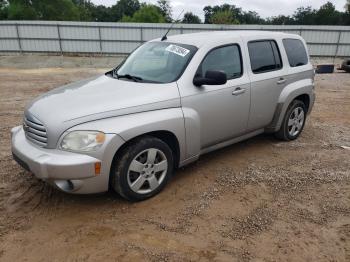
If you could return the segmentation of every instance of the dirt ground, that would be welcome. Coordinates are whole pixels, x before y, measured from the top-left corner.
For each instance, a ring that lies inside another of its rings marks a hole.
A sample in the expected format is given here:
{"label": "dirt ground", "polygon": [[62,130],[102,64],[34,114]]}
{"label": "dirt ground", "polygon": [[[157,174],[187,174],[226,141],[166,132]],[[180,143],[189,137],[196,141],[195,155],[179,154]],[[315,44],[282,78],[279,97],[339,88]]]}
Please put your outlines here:
{"label": "dirt ground", "polygon": [[12,160],[10,148],[10,130],[13,126],[20,125],[24,106],[30,100],[42,93],[66,83],[101,73],[105,69],[81,68],[45,68],[19,69],[0,67],[0,261],[312,261],[350,261],[350,151],[340,146],[350,146],[350,74],[340,73],[329,75],[318,75],[316,79],[317,101],[303,133],[297,141],[286,143],[278,141],[270,135],[262,135],[201,157],[198,162],[179,170],[163,192],[150,200],[139,203],[129,203],[111,192],[106,194],[82,196],[64,194],[36,179],[29,173],[23,170]]}

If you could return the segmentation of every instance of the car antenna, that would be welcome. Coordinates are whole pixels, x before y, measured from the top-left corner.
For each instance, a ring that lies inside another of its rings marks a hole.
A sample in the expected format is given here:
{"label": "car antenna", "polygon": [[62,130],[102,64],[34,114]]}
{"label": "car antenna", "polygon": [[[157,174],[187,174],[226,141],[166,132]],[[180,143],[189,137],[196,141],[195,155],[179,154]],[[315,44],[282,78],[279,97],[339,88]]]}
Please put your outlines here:
{"label": "car antenna", "polygon": [[167,40],[167,35],[172,28],[175,23],[177,23],[181,15],[184,11],[184,8],[178,16],[177,19],[173,21],[173,22],[165,34],[161,39],[161,41]]}

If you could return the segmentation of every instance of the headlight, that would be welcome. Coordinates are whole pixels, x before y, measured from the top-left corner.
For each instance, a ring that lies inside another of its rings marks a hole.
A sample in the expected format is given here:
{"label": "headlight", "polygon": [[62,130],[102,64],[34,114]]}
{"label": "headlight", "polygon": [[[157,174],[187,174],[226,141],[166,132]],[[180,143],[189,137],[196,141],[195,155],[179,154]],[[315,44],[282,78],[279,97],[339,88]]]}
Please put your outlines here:
{"label": "headlight", "polygon": [[95,131],[73,131],[64,136],[64,137],[61,142],[60,147],[60,148],[64,150],[75,151],[81,151],[85,152],[94,151],[100,148],[103,144],[105,140],[105,134],[101,132]]}

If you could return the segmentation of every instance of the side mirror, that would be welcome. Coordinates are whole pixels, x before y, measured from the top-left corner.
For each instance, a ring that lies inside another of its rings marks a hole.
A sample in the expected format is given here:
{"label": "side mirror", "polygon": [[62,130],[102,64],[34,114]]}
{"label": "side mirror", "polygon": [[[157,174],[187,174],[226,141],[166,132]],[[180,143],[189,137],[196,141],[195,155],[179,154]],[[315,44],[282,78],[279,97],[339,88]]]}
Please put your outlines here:
{"label": "side mirror", "polygon": [[210,70],[205,72],[205,77],[196,77],[193,79],[193,83],[195,86],[210,85],[222,85],[226,83],[227,81],[227,77],[226,73],[221,71]]}

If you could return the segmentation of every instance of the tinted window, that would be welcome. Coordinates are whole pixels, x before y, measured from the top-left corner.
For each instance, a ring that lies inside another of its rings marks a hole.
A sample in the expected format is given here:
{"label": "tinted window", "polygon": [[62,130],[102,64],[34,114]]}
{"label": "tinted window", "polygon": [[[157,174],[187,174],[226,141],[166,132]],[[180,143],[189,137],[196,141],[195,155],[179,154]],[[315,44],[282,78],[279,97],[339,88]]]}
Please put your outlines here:
{"label": "tinted window", "polygon": [[209,52],[202,62],[196,74],[200,76],[205,76],[205,72],[209,70],[224,71],[227,75],[227,79],[231,79],[239,77],[242,75],[242,68],[240,48],[236,45],[231,45],[229,46],[225,46],[214,49]]}
{"label": "tinted window", "polygon": [[268,41],[263,41],[249,42],[248,45],[249,52],[252,70],[255,73],[260,73],[272,71],[277,70],[282,68],[282,64],[281,57],[279,52],[278,47],[275,41],[270,40]]}
{"label": "tinted window", "polygon": [[295,67],[304,65],[308,64],[308,59],[307,52],[306,52],[304,44],[300,40],[296,39],[284,39],[283,42],[286,51],[290,66]]}

